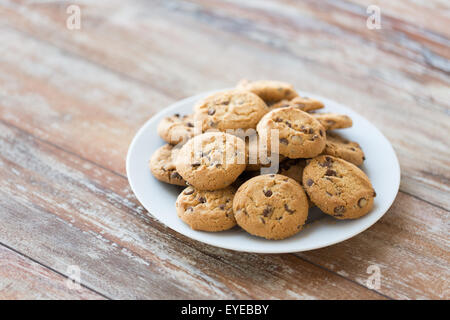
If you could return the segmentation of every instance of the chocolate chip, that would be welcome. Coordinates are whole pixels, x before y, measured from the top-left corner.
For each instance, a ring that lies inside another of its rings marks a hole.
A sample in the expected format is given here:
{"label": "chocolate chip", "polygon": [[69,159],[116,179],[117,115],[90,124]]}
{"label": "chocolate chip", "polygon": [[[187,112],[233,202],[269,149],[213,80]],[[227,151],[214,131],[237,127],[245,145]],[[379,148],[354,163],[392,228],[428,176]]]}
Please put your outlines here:
{"label": "chocolate chip", "polygon": [[225,209],[225,204],[220,204],[219,207],[222,211],[223,210]]}
{"label": "chocolate chip", "polygon": [[270,174],[269,177],[273,177],[271,178],[275,177],[275,174]]}
{"label": "chocolate chip", "polygon": [[188,121],[187,126],[192,128],[193,127],[195,126],[190,122],[189,123]]}
{"label": "chocolate chip", "polygon": [[356,149],[352,147],[350,148],[352,151],[356,151]]}
{"label": "chocolate chip", "polygon": [[330,158],[326,158],[326,161],[323,163],[319,163],[320,166],[325,167],[331,168],[332,164],[333,163],[329,160],[331,160]]}
{"label": "chocolate chip", "polygon": [[265,196],[268,197],[272,196],[272,194],[273,194],[271,190],[266,190],[268,191],[263,191]]}
{"label": "chocolate chip", "polygon": [[375,191],[373,191],[373,197],[377,197],[375,196],[377,195]]}
{"label": "chocolate chip", "polygon": [[343,216],[342,215],[346,210],[344,206],[338,206],[334,208],[334,211],[335,215],[339,216],[339,215]]}
{"label": "chocolate chip", "polygon": [[365,198],[360,198],[358,201],[358,206],[361,208],[363,208],[365,205],[366,207],[367,201]]}
{"label": "chocolate chip", "polygon": [[319,138],[319,136],[317,135],[315,135],[309,140],[313,141]]}
{"label": "chocolate chip", "polygon": [[208,115],[212,115],[211,116],[215,114],[216,110],[212,108],[208,110]]}
{"label": "chocolate chip", "polygon": [[284,207],[287,212],[291,214],[292,214],[296,211],[291,209],[290,209],[287,204],[284,204]]}
{"label": "chocolate chip", "polygon": [[220,168],[222,165],[219,163],[218,162],[215,166],[216,168]]}
{"label": "chocolate chip", "polygon": [[364,162],[366,159],[364,155],[362,159],[363,159]]}
{"label": "chocolate chip", "polygon": [[265,222],[264,218],[260,217],[260,221],[264,224],[265,224]]}
{"label": "chocolate chip", "polygon": [[327,176],[337,176],[337,172],[333,170],[329,169],[328,169],[325,174]]}
{"label": "chocolate chip", "polygon": [[312,186],[314,182],[313,181],[312,179],[308,179],[306,183],[308,187],[309,186]]}
{"label": "chocolate chip", "polygon": [[267,217],[272,214],[273,210],[273,208],[269,206],[268,206],[263,210],[263,214],[266,218]]}
{"label": "chocolate chip", "polygon": [[173,172],[171,175],[171,178],[174,179],[182,179],[181,175],[177,172]]}
{"label": "chocolate chip", "polygon": [[181,115],[177,113],[173,115],[176,117],[179,118],[180,116]]}
{"label": "chocolate chip", "polygon": [[323,132],[324,131],[320,130],[319,131],[320,136],[323,136]]}
{"label": "chocolate chip", "polygon": [[191,206],[187,208],[186,211],[187,212],[193,212],[194,208],[193,210],[193,206],[192,208]]}
{"label": "chocolate chip", "polygon": [[191,166],[193,167],[197,167],[201,165],[201,163],[199,162],[194,162],[196,163],[192,163]]}
{"label": "chocolate chip", "polygon": [[212,127],[216,127],[217,124],[215,122],[211,121],[210,120],[209,125]]}
{"label": "chocolate chip", "polygon": [[278,141],[281,141],[279,142],[286,145],[290,143],[289,142],[286,138],[282,138]]}
{"label": "chocolate chip", "polygon": [[290,122],[289,121],[285,121],[285,124],[290,128],[292,128],[292,126]]}
{"label": "chocolate chip", "polygon": [[185,196],[186,195],[190,195],[194,193],[194,189],[190,187],[188,188],[184,191]]}
{"label": "chocolate chip", "polygon": [[201,197],[197,200],[201,203],[206,203],[206,198],[205,197]]}
{"label": "chocolate chip", "polygon": [[273,120],[276,122],[280,122],[284,121],[280,118],[278,117]]}
{"label": "chocolate chip", "polygon": [[311,127],[308,131],[309,134],[313,134],[314,132],[314,131]]}

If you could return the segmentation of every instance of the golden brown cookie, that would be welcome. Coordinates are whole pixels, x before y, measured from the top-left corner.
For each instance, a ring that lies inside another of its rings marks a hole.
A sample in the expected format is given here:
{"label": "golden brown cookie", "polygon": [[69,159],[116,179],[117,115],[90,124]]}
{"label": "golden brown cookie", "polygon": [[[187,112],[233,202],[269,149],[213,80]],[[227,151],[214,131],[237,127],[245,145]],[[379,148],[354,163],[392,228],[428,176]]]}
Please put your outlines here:
{"label": "golden brown cookie", "polygon": [[269,239],[282,239],[287,238],[299,232],[305,223],[308,215],[308,202],[303,188],[294,180],[286,176],[274,174],[261,175],[251,179],[244,183],[237,191],[233,201],[233,208],[238,225],[251,234]]}
{"label": "golden brown cookie", "polygon": [[365,159],[364,153],[358,143],[350,141],[333,132],[328,132],[327,137],[326,146],[323,152],[323,154],[332,156],[343,159],[352,163],[358,166],[362,165]]}
{"label": "golden brown cookie", "polygon": [[237,89],[245,90],[252,92],[257,95],[263,100],[267,103],[271,103],[279,101],[284,99],[288,100],[292,99],[298,95],[291,84],[285,82],[268,80],[253,81],[249,81],[245,79],[240,81],[237,85]]}
{"label": "golden brown cookie", "polygon": [[188,115],[180,116],[179,114],[175,114],[175,115],[167,117],[161,120],[157,128],[157,131],[161,138],[168,143],[174,145],[185,142],[194,136],[195,132],[194,127],[194,122],[193,115]]}
{"label": "golden brown cookie", "polygon": [[149,163],[149,167],[153,175],[159,180],[167,183],[176,185],[185,186],[186,182],[177,171],[174,162],[176,155],[179,150],[172,146],[173,145],[166,144],[155,151],[151,158]]}
{"label": "golden brown cookie", "polygon": [[256,95],[248,91],[232,90],[216,93],[204,99],[196,104],[194,108],[194,116],[195,122],[201,125],[203,132],[213,129],[224,131],[228,129],[242,129],[255,128],[261,117],[269,111],[267,104]]}
{"label": "golden brown cookie", "polygon": [[272,110],[277,108],[294,107],[300,110],[307,112],[316,110],[320,109],[324,107],[324,105],[321,101],[307,97],[301,97],[299,96],[287,101],[286,99],[279,101],[268,106]]}
{"label": "golden brown cookie", "polygon": [[227,187],[236,180],[236,178],[246,169],[247,157],[245,143],[242,139],[232,135],[220,132],[209,132],[197,136],[188,141],[180,150],[176,159],[176,168],[180,175],[191,185],[200,190],[215,190]]}
{"label": "golden brown cookie", "polygon": [[236,225],[236,221],[234,217],[232,205],[235,192],[235,188],[231,186],[223,189],[212,191],[203,191],[197,190],[193,187],[189,186],[177,197],[176,206],[178,216],[194,230],[198,230],[214,232],[228,230]]}
{"label": "golden brown cookie", "polygon": [[[325,130],[321,124],[309,114],[293,107],[275,109],[268,113],[262,118],[257,127],[257,131],[260,137],[266,137],[268,146],[275,153],[278,145],[278,153],[292,159],[301,158],[308,158],[313,157],[321,153],[325,147],[326,137]],[[275,140],[277,132],[279,143],[272,144],[272,140]]]}
{"label": "golden brown cookie", "polygon": [[312,113],[312,116],[316,118],[324,127],[327,131],[330,130],[348,128],[352,126],[352,119],[346,115],[344,115],[333,113]]}
{"label": "golden brown cookie", "polygon": [[311,160],[305,168],[303,172],[303,185],[312,202],[318,206],[322,211],[338,219],[353,219],[361,217],[368,213],[372,209],[374,198],[376,194],[367,175],[360,169],[351,163],[338,158],[326,155],[321,155]]}

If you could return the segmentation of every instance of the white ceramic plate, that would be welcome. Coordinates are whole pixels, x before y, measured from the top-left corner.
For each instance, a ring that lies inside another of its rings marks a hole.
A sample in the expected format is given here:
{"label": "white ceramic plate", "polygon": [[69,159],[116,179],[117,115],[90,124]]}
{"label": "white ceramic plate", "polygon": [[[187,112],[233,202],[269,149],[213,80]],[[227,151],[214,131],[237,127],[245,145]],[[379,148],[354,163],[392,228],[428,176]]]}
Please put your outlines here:
{"label": "white ceramic plate", "polygon": [[178,218],[175,207],[176,198],[183,188],[166,184],[159,181],[152,176],[148,168],[148,161],[154,151],[165,143],[157,134],[157,125],[162,118],[177,113],[182,115],[192,113],[193,104],[200,99],[212,93],[208,92],[182,100],[164,109],[149,120],[137,133],[129,149],[127,160],[127,173],[130,185],[137,198],[146,209],[158,220],[174,230],[190,238],[218,247],[239,251],[262,253],[280,253],[297,252],[316,249],[335,244],[355,236],[368,228],[383,216],[393,202],[397,194],[400,182],[400,167],[395,153],[391,145],[381,132],[367,120],[347,107],[325,98],[308,93],[302,92],[302,95],[318,99],[324,102],[326,107],[323,111],[347,114],[353,119],[353,128],[338,130],[343,136],[360,144],[365,153],[366,160],[362,168],[369,177],[377,193],[372,211],[362,218],[355,220],[341,221],[325,215],[316,207],[310,210],[307,226],[295,236],[284,240],[268,240],[250,235],[238,227],[228,231],[213,233],[193,230]]}

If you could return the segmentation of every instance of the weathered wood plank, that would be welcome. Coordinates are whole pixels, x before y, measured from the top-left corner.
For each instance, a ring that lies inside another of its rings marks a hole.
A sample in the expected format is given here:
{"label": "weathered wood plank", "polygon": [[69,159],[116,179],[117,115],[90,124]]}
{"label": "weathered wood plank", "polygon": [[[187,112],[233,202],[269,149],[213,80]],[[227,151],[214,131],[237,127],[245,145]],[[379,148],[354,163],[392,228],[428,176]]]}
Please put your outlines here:
{"label": "weathered wood plank", "polygon": [[69,288],[66,284],[67,278],[60,275],[1,245],[0,246],[0,299],[4,300],[29,299],[35,300],[38,299],[104,299],[103,297],[86,288]]}
{"label": "weathered wood plank", "polygon": [[[10,38],[2,42],[3,85],[10,83],[4,91],[3,112],[12,123],[116,171],[124,173],[123,159],[127,145],[133,133],[148,116],[174,99],[202,91],[232,85],[241,77],[286,79],[302,89],[327,96],[349,105],[373,121],[393,143],[402,165],[402,190],[445,208],[450,208],[448,181],[449,145],[442,132],[449,131],[449,80],[444,69],[430,67],[425,48],[432,42],[434,47],[447,48],[449,41],[445,36],[425,38],[421,35],[410,35],[393,27],[393,22],[386,17],[386,28],[378,32],[365,29],[365,17],[360,12],[359,21],[362,25],[350,23],[358,13],[329,3],[305,2],[267,2],[266,6],[256,9],[257,2],[229,2],[207,1],[168,1],[153,3],[137,2],[125,7],[122,2],[110,2],[107,7],[100,4],[93,7],[87,2],[82,2],[84,24],[80,32],[65,30],[65,4],[44,4],[22,7],[19,14],[18,3],[5,1],[1,13],[8,25],[27,34],[10,30],[3,36]],[[24,95],[32,88],[37,91],[46,105],[28,109],[23,116]],[[90,144],[92,137],[100,137],[104,143],[101,147]],[[447,60],[435,49],[436,61]],[[45,51],[45,55],[36,56],[36,46]],[[48,74],[54,74],[55,80],[45,83]],[[11,89],[11,76],[20,85]],[[421,31],[406,24],[409,33]],[[80,95],[79,92],[91,92],[94,87],[96,93]],[[63,53],[50,45],[64,48]],[[81,57],[97,64],[85,63]],[[66,115],[65,121],[56,121]],[[205,56],[218,58],[205,60]],[[421,161],[426,153],[427,161]],[[27,35],[43,40],[37,41]],[[406,40],[395,41],[399,37]]]}
{"label": "weathered wood plank", "polygon": [[80,265],[82,282],[91,288],[111,298],[290,298],[294,299],[319,298],[353,298],[372,299],[384,297],[362,286],[291,255],[268,255],[248,254],[217,249],[185,238],[166,228],[145,213],[142,207],[135,203],[125,178],[38,140],[24,133],[0,123],[0,205],[1,209],[0,241],[14,248],[45,265],[64,274],[69,265]]}

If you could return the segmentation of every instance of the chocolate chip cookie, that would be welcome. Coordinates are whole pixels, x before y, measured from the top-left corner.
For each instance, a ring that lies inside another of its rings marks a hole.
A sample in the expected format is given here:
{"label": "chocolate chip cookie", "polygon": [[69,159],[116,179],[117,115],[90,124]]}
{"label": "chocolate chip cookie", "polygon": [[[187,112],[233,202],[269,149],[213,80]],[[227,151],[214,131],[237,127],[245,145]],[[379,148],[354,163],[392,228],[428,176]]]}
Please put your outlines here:
{"label": "chocolate chip cookie", "polygon": [[214,232],[228,230],[236,225],[236,221],[234,217],[232,205],[235,192],[235,188],[231,186],[223,189],[212,191],[200,191],[189,185],[178,197],[176,203],[176,208],[178,216],[194,230],[198,230]]}
{"label": "chocolate chip cookie", "polygon": [[241,185],[235,195],[233,202],[233,208],[238,225],[251,234],[269,239],[283,239],[292,236],[301,230],[306,221],[308,214],[308,202],[303,188],[294,180],[286,176],[274,174],[261,175],[251,179]]}
{"label": "chocolate chip cookie", "polygon": [[316,118],[324,127],[326,130],[330,130],[348,128],[352,126],[352,120],[349,116],[340,114],[332,113],[313,113],[312,116]]}
{"label": "chocolate chip cookie", "polygon": [[376,195],[369,179],[363,171],[351,163],[335,157],[326,155],[321,155],[311,160],[305,168],[303,172],[303,185],[312,202],[318,206],[322,211],[338,219],[353,219],[361,217],[368,213],[372,209],[374,198]]}
{"label": "chocolate chip cookie", "polygon": [[260,99],[257,95],[247,91],[235,90],[216,93],[197,103],[194,108],[194,118],[201,126],[203,132],[213,129],[224,131],[228,129],[244,129],[255,128],[261,117],[269,111],[267,106],[264,101]]}
{"label": "chocolate chip cookie", "polygon": [[316,110],[320,109],[324,107],[324,105],[321,101],[307,97],[301,97],[299,96],[287,101],[286,99],[279,101],[268,106],[272,110],[277,108],[294,107],[300,110],[307,112]]}
{"label": "chocolate chip cookie", "polygon": [[[321,153],[325,147],[326,139],[326,132],[322,125],[314,118],[309,114],[293,107],[281,108],[272,110],[262,118],[257,127],[258,134],[262,137],[266,137],[269,148],[274,152],[277,148],[278,143],[279,153],[291,159],[300,158],[311,158]],[[278,132],[278,141],[275,140]]]}
{"label": "chocolate chip cookie", "polygon": [[157,130],[157,131],[161,138],[168,143],[174,145],[185,142],[194,136],[195,132],[194,127],[194,122],[193,115],[186,115],[182,116],[178,114],[164,118],[159,124]]}
{"label": "chocolate chip cookie", "polygon": [[247,161],[247,155],[244,141],[236,136],[220,132],[209,132],[197,136],[188,141],[180,150],[176,159],[176,168],[180,175],[191,185],[200,190],[215,190],[227,187],[245,170]]}
{"label": "chocolate chip cookie", "polygon": [[245,79],[238,82],[237,89],[245,90],[252,92],[257,95],[267,103],[271,103],[279,101],[284,99],[288,100],[292,99],[298,95],[291,84],[285,82],[268,80],[253,81],[249,81]]}
{"label": "chocolate chip cookie", "polygon": [[354,164],[358,166],[362,165],[365,159],[364,153],[358,143],[350,141],[333,132],[328,132],[327,137],[326,146],[323,152],[323,154],[332,156],[343,159]]}
{"label": "chocolate chip cookie", "polygon": [[159,180],[163,182],[176,185],[185,186],[186,182],[177,171],[174,162],[176,155],[179,150],[171,145],[166,144],[155,151],[151,158],[149,163],[149,167],[153,175]]}

